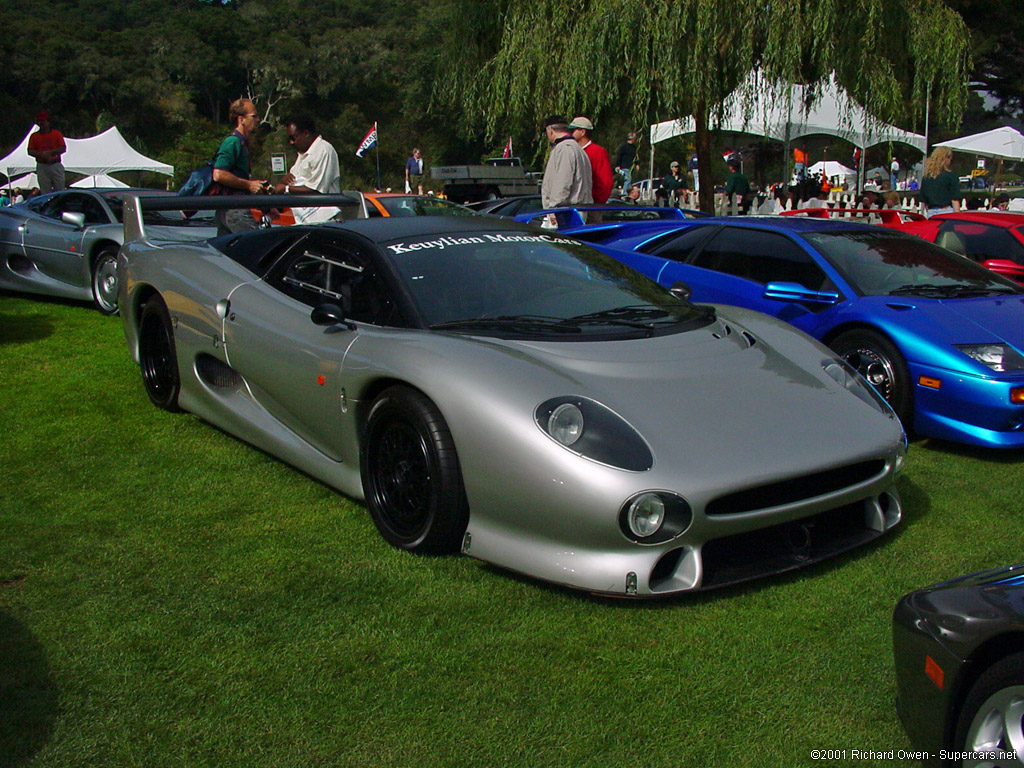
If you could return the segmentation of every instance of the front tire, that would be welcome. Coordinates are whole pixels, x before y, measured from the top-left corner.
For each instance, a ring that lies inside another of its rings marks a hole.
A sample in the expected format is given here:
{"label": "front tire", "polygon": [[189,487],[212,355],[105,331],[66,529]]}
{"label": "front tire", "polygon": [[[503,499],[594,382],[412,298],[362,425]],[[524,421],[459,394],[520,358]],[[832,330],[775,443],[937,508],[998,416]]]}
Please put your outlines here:
{"label": "front tire", "polygon": [[889,403],[908,431],[913,423],[912,413],[913,409],[910,375],[904,357],[891,341],[880,333],[866,329],[857,329],[840,334],[831,343],[831,348],[863,376]]}
{"label": "front tire", "polygon": [[165,303],[159,295],[154,295],[144,305],[141,313],[139,327],[139,356],[143,382],[147,393],[152,403],[159,408],[172,412],[179,412],[178,399],[180,391],[180,378],[177,362],[175,345],[170,317]]}
{"label": "front tire", "polygon": [[374,523],[385,540],[395,547],[417,553],[443,554],[458,552],[468,523],[468,508],[459,463],[451,433],[434,403],[419,391],[403,386],[393,386],[381,393],[372,405],[367,421],[361,452],[361,471],[366,503]]}
{"label": "front tire", "polygon": [[[1016,751],[1017,759],[1010,762],[999,761],[997,765],[1024,765],[1024,653],[1018,653],[1000,660],[983,673],[971,688],[965,700],[958,722],[954,748],[958,751],[973,752]],[[976,761],[964,759],[961,765],[970,766],[993,765],[992,760]]]}
{"label": "front tire", "polygon": [[118,306],[117,249],[110,245],[101,249],[93,263],[91,285],[94,304],[99,312],[105,315],[115,315],[118,311]]}

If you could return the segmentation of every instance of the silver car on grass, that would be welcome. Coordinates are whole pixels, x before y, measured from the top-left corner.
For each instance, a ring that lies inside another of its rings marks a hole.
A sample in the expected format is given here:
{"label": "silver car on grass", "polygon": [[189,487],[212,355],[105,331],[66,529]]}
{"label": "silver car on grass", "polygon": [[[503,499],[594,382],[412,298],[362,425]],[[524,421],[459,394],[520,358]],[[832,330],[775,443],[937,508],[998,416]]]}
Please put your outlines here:
{"label": "silver car on grass", "polygon": [[[0,208],[0,289],[92,301],[100,312],[110,315],[117,313],[116,257],[123,240],[124,227],[121,218],[124,197],[129,194],[160,194],[156,189],[95,189],[70,189],[35,197],[17,205]],[[178,212],[150,215],[150,225],[201,227],[201,231],[188,231],[191,236],[209,237],[216,233],[204,219],[187,219]]]}
{"label": "silver car on grass", "polygon": [[550,232],[483,217],[379,219],[265,230],[189,244],[159,242],[144,231],[142,212],[160,201],[130,200],[126,207],[126,241],[119,258],[121,312],[127,341],[153,404],[196,414],[366,504],[381,535],[393,545],[416,552],[458,552],[543,580],[596,593],[647,597],[710,588],[806,565],[876,538],[900,522],[901,505],[893,482],[906,453],[905,434],[891,409],[827,348],[770,317],[737,308],[698,307],[586,245]]}

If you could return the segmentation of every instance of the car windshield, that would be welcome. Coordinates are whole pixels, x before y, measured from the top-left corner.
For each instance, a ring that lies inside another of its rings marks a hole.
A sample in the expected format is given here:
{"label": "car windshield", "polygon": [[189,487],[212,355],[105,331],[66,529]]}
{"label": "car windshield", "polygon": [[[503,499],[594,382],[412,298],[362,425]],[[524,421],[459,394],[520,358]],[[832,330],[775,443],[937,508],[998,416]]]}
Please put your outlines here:
{"label": "car windshield", "polygon": [[803,236],[827,259],[860,294],[865,296],[908,295],[938,298],[961,298],[1024,292],[1014,283],[965,258],[916,237],[881,229],[807,233]]}
{"label": "car windshield", "polygon": [[573,240],[551,235],[518,231],[423,237],[386,243],[384,247],[426,325],[432,329],[513,338],[604,339],[659,335],[705,326],[715,317],[709,308],[697,307],[674,296],[666,289],[619,262]]}
{"label": "car windshield", "polygon": [[377,202],[393,217],[414,216],[441,216],[478,215],[474,211],[457,204],[442,199],[426,196],[410,196],[406,197],[376,197]]}

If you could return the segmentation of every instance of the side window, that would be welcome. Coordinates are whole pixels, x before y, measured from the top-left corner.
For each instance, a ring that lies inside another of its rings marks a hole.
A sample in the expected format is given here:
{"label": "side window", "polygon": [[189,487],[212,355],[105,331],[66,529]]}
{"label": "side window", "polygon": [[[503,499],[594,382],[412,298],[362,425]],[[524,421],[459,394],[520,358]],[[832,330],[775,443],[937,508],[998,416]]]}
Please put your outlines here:
{"label": "side window", "polygon": [[89,195],[70,193],[60,197],[59,203],[56,207],[55,218],[59,218],[62,212],[83,213],[86,225],[93,225],[110,223],[109,217],[99,202]]}
{"label": "side window", "polygon": [[1010,259],[1018,263],[1024,263],[1024,246],[1017,242],[1007,229],[976,222],[945,221],[942,225],[936,242],[947,247],[945,240],[952,240],[958,247],[950,248],[978,262],[990,259]]}
{"label": "side window", "polygon": [[269,283],[293,298],[312,307],[325,302],[339,303],[348,318],[356,321],[380,325],[389,323],[393,313],[393,304],[383,283],[373,271],[368,260],[353,246],[330,236],[314,235],[302,241],[294,253],[288,255],[281,266],[268,279]]}
{"label": "side window", "polygon": [[811,290],[824,290],[829,284],[827,276],[808,254],[787,237],[774,233],[742,228],[727,227],[711,240],[692,263],[697,266],[728,274],[762,284],[779,281],[795,282]]}
{"label": "side window", "polygon": [[657,243],[652,243],[650,248],[646,247],[640,249],[645,252],[652,253],[663,258],[685,263],[690,258],[694,251],[710,238],[717,229],[711,226],[695,227],[685,230],[680,234],[667,240],[662,240]]}

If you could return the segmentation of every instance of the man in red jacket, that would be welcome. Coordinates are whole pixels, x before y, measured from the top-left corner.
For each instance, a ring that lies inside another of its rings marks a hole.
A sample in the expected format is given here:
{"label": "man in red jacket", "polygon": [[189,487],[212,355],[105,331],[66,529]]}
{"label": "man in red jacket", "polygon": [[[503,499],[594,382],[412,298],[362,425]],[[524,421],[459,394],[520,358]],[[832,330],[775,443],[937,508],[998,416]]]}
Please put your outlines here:
{"label": "man in red jacket", "polygon": [[613,178],[609,155],[606,149],[592,142],[591,135],[593,128],[592,122],[587,117],[576,117],[569,126],[573,132],[573,137],[586,153],[590,161],[592,170],[592,194],[594,204],[602,205],[607,202],[613,185]]}
{"label": "man in red jacket", "polygon": [[60,159],[66,151],[65,141],[61,132],[51,127],[49,114],[42,110],[35,119],[39,129],[32,133],[29,139],[27,150],[28,154],[37,160],[36,171],[39,189],[41,194],[65,189],[64,167]]}

